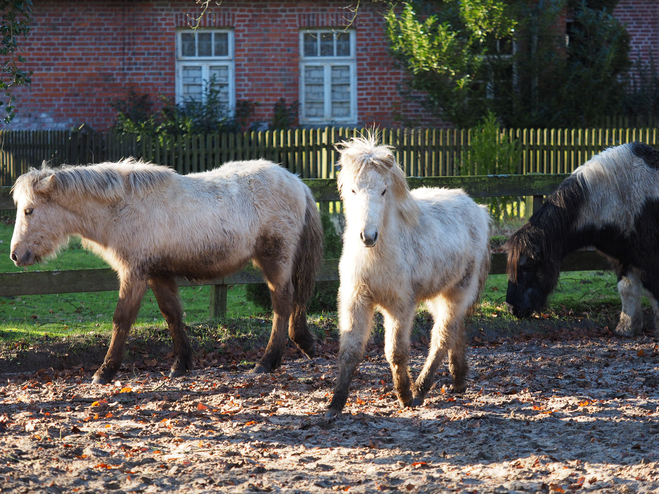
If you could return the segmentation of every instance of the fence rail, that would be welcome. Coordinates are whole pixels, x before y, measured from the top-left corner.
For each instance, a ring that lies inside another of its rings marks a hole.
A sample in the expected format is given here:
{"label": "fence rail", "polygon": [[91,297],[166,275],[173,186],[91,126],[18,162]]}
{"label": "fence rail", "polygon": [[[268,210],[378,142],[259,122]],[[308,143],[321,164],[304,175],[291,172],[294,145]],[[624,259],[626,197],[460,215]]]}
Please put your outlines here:
{"label": "fence rail", "polygon": [[[116,273],[109,269],[103,269],[7,273],[0,273],[0,296],[9,296],[102,291],[118,290],[119,286]],[[551,175],[532,174],[528,175],[452,177],[408,178],[411,189],[423,186],[460,187],[474,197],[519,196],[533,196],[535,208],[541,203],[542,197],[554,191],[567,175]],[[235,274],[224,278],[198,283],[194,283],[184,279],[178,279],[179,286],[211,285],[210,305],[210,317],[216,318],[225,316],[227,307],[227,289],[229,285],[262,283],[263,279],[259,271],[250,266]],[[579,251],[568,255],[562,262],[560,271],[604,270],[609,268],[608,262],[594,251]],[[305,183],[310,187],[318,201],[334,201],[339,200],[335,179],[305,179]],[[338,260],[326,259],[317,280],[321,282],[338,280]],[[490,274],[505,274],[506,258],[504,254],[494,253],[492,257]],[[15,208],[10,196],[10,188],[4,186],[0,191],[0,209],[8,209]]]}
{"label": "fence rail", "polygon": [[[335,145],[349,137],[366,131],[366,129],[326,128],[254,132],[230,134],[162,136],[158,137],[107,133],[56,131],[0,131],[0,185],[11,185],[16,178],[30,167],[40,166],[44,160],[56,165],[64,163],[81,164],[115,161],[131,156],[169,166],[184,174],[214,168],[228,161],[265,158],[278,163],[304,178],[335,178],[333,165],[339,157]],[[596,153],[607,147],[634,141],[641,141],[651,145],[659,144],[658,128],[598,129],[503,129],[500,138],[504,140],[517,139],[521,152],[517,168],[517,174],[538,173],[569,173]],[[381,129],[380,134],[382,143],[393,146],[397,158],[409,177],[459,176],[464,154],[469,153],[472,131],[451,129]]]}

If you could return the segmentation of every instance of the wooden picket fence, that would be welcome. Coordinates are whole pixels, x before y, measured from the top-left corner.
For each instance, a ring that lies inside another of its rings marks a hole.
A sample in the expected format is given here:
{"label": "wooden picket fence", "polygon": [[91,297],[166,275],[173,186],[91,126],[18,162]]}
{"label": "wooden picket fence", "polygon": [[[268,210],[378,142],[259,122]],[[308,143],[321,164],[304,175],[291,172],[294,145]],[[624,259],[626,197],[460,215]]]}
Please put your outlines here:
{"label": "wooden picket fence", "polygon": [[[110,133],[102,134],[89,131],[0,131],[0,185],[11,185],[16,178],[30,167],[40,166],[44,160],[56,166],[63,163],[81,164],[115,161],[130,156],[169,166],[184,174],[212,169],[228,161],[264,158],[279,163],[304,178],[335,178],[334,164],[338,156],[335,145],[351,136],[363,133],[368,129],[325,128],[204,135],[166,136],[125,135]],[[501,133],[501,140],[516,139],[521,151],[517,174],[540,173],[569,173],[596,153],[608,147],[634,141],[655,145],[659,143],[657,128],[595,129],[504,129]],[[413,177],[454,176],[459,174],[464,155],[470,151],[471,130],[441,129],[381,129],[380,134],[381,142],[392,146],[407,175]]]}

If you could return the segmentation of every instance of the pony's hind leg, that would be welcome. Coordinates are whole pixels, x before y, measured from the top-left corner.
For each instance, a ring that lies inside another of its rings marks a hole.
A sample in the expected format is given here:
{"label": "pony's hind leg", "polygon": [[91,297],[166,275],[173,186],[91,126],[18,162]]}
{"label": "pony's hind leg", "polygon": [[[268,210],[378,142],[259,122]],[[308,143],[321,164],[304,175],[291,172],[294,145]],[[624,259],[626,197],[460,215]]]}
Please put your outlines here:
{"label": "pony's hind leg", "polygon": [[189,339],[186,333],[182,318],[182,308],[178,292],[178,287],[173,277],[157,277],[149,279],[149,284],[154,294],[161,312],[167,323],[173,342],[173,349],[174,361],[171,367],[169,377],[178,377],[186,373],[193,368],[192,352]]}
{"label": "pony's hind leg", "polygon": [[307,325],[306,310],[304,306],[298,306],[293,307],[289,322],[289,337],[296,345],[307,357],[312,358],[315,356],[315,340]]}
{"label": "pony's hind leg", "polygon": [[427,302],[428,309],[432,314],[435,322],[432,331],[429,352],[423,368],[417,379],[413,388],[415,406],[422,404],[426,395],[434,383],[435,375],[438,367],[448,353],[449,357],[449,368],[454,381],[453,392],[464,392],[466,375],[468,369],[465,354],[465,340],[464,327],[460,310],[445,295],[441,295],[432,300]]}
{"label": "pony's hind leg", "polygon": [[287,329],[293,306],[293,296],[294,288],[289,276],[284,276],[281,270],[279,270],[273,265],[259,263],[268,283],[271,295],[273,310],[273,320],[270,338],[264,354],[252,370],[253,373],[258,373],[271,372],[281,365],[282,357],[286,345]]}
{"label": "pony's hind leg", "polygon": [[331,401],[328,407],[327,417],[332,417],[340,414],[347,401],[350,382],[355,369],[362,359],[370,333],[374,311],[373,303],[358,296],[343,296],[339,294],[339,303],[340,348],[338,358],[339,373]]}
{"label": "pony's hind leg", "polygon": [[449,348],[448,357],[449,355],[449,370],[453,380],[452,393],[463,393],[466,388],[466,377],[468,370],[468,365],[466,357],[466,331],[464,326],[464,322],[461,318],[453,323],[453,337],[451,340],[452,344]]}
{"label": "pony's hind leg", "polygon": [[652,293],[646,290],[646,294],[651,305],[653,315],[654,333],[655,338],[659,338],[659,303]]}
{"label": "pony's hind leg", "polygon": [[95,373],[93,379],[93,383],[103,384],[107,384],[113,379],[120,367],[122,361],[124,345],[131,327],[137,316],[140,307],[141,301],[146,291],[147,286],[146,281],[139,279],[126,279],[122,278],[120,284],[119,299],[113,317],[113,328],[111,342],[103,363]]}
{"label": "pony's hind leg", "polygon": [[630,271],[619,277],[618,284],[618,288],[622,304],[622,308],[619,322],[615,329],[615,333],[622,336],[631,336],[642,333],[642,311],[641,307],[642,285],[640,280],[636,274]]}
{"label": "pony's hind leg", "polygon": [[654,268],[646,271],[645,276],[642,281],[645,295],[647,296],[652,309],[653,317],[654,334],[655,338],[659,338],[659,273]]}
{"label": "pony's hind leg", "polygon": [[409,307],[398,307],[395,312],[388,310],[383,310],[385,331],[385,355],[390,365],[392,373],[394,384],[398,397],[399,401],[403,407],[416,406],[411,388],[411,380],[408,366],[411,332],[412,325],[415,312],[415,303],[411,301]]}

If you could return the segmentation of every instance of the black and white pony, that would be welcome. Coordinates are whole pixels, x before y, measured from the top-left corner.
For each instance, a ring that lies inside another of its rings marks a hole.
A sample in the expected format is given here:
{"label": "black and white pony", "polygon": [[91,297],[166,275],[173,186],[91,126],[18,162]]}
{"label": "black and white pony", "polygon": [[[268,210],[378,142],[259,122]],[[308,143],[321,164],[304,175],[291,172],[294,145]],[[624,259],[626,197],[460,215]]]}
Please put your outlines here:
{"label": "black and white pony", "polygon": [[527,317],[544,306],[548,296],[557,284],[561,259],[568,253],[584,247],[593,246],[609,259],[618,278],[618,287],[622,303],[622,313],[615,333],[624,336],[640,334],[642,330],[641,296],[644,288],[654,311],[656,332],[659,336],[659,210],[659,152],[648,145],[636,142],[610,148],[597,155],[576,169],[545,202],[526,224],[513,234],[507,243],[508,257],[507,271],[509,280],[506,301],[511,312],[519,318]]}

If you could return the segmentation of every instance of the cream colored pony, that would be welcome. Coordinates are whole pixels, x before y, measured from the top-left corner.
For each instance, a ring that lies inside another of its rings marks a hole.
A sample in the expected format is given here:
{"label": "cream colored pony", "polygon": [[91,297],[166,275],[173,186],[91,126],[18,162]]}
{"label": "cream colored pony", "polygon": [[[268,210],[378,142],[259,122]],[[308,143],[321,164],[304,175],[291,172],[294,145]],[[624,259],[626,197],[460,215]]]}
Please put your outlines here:
{"label": "cream colored pony", "polygon": [[168,168],[129,159],[122,162],[70,167],[33,169],[18,178],[12,191],[17,208],[16,223],[11,243],[11,258],[17,266],[27,266],[56,253],[72,234],[81,236],[85,246],[106,260],[120,277],[119,299],[114,313],[112,340],[103,364],[94,375],[94,383],[110,382],[120,367],[125,342],[148,286],[152,289],[173,339],[174,359],[170,376],[179,376],[192,368],[192,353],[182,320],[182,312],[175,276],[201,280],[220,278],[240,270],[251,260],[262,270],[271,291],[274,314],[271,336],[264,355],[253,371],[260,372],[271,371],[280,364],[288,330],[289,335],[302,351],[310,357],[314,355],[314,340],[306,324],[306,303],[312,291],[316,274],[322,260],[322,229],[314,198],[302,181],[278,165],[262,160],[228,163],[215,170],[183,176]]}
{"label": "cream colored pony", "polygon": [[[433,383],[436,369],[447,354],[455,392],[464,391],[467,366],[465,354],[466,338],[463,319],[472,306],[477,302],[488,273],[490,258],[489,244],[490,216],[461,190],[422,188],[410,192],[406,180],[389,147],[379,145],[373,137],[354,139],[340,147],[338,186],[345,206],[346,227],[343,237],[343,254],[340,261],[339,318],[340,332],[339,375],[327,416],[339,414],[347,401],[350,380],[363,355],[370,333],[375,308],[384,314],[386,358],[390,364],[399,401],[404,407],[421,405]],[[423,300],[435,319],[430,348],[425,365],[412,387],[408,367],[411,329],[417,305]]]}

